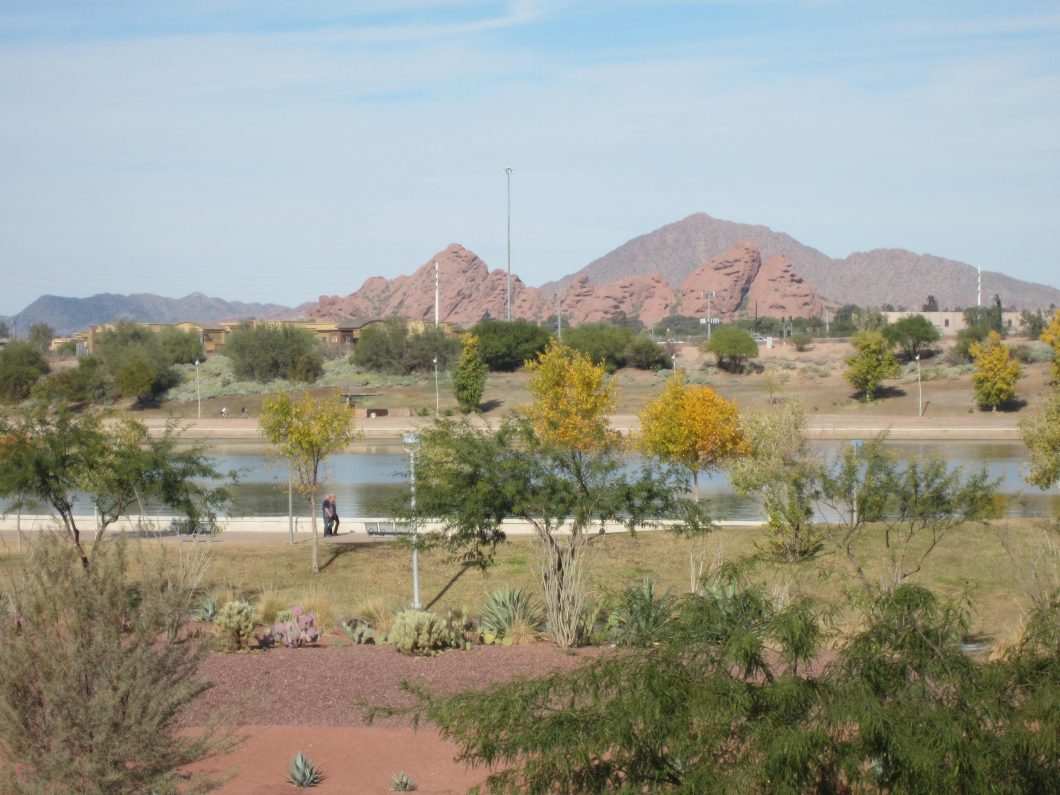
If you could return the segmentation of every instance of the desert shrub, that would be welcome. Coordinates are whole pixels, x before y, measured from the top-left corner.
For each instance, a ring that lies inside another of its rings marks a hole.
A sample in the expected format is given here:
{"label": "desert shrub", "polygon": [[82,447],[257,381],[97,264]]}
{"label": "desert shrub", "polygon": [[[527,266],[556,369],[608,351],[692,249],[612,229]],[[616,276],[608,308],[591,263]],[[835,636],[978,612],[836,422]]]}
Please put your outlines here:
{"label": "desert shrub", "polygon": [[0,400],[13,402],[22,400],[28,397],[34,385],[41,377],[49,372],[49,367],[42,353],[34,346],[29,343],[17,340],[7,344],[4,348],[0,349]]}
{"label": "desert shrub", "polygon": [[534,641],[541,629],[543,612],[541,605],[534,601],[529,593],[520,588],[510,589],[502,586],[487,596],[483,604],[479,621],[480,634],[484,643],[504,643],[508,645],[517,645]]}
{"label": "desert shrub", "polygon": [[375,643],[375,632],[367,622],[352,616],[343,619],[340,623],[343,632],[355,643],[359,645],[367,645]]}
{"label": "desert shrub", "polygon": [[545,349],[551,336],[550,331],[524,320],[514,320],[510,323],[496,320],[482,320],[469,331],[478,338],[480,355],[491,371],[513,371],[521,368],[525,362],[534,358]]}
{"label": "desert shrub", "polygon": [[417,610],[406,610],[398,613],[387,639],[400,653],[419,656],[436,654],[448,647],[451,635],[447,622],[433,613]]}
{"label": "desert shrub", "polygon": [[[281,612],[286,609],[288,602],[274,588],[269,588],[262,591],[259,595],[255,605],[256,611],[262,622],[266,624],[272,624],[282,619],[277,618]],[[286,620],[290,620],[289,616]]]}
{"label": "desert shrub", "polygon": [[626,363],[630,367],[642,370],[660,370],[666,367],[669,361],[668,357],[664,349],[649,336],[645,334],[638,334],[629,341],[626,351]]}
{"label": "desert shrub", "polygon": [[213,623],[216,619],[220,606],[218,597],[211,595],[202,598],[199,612],[200,620],[209,623]]}
{"label": "desert shrub", "polygon": [[391,791],[415,791],[417,787],[411,778],[405,772],[400,772],[392,775],[391,780]]}
{"label": "desert shrub", "polygon": [[626,366],[628,349],[634,337],[630,330],[605,322],[583,323],[563,331],[563,343],[569,347],[586,355],[597,365],[602,365],[608,373]]}
{"label": "desert shrub", "polygon": [[292,759],[287,781],[298,788],[312,788],[323,782],[323,775],[313,762],[304,753],[300,752]]}
{"label": "desert shrub", "polygon": [[713,332],[710,340],[701,346],[702,351],[716,354],[719,368],[735,373],[743,372],[749,359],[758,357],[758,346],[751,334],[743,329],[731,327],[722,327]]}
{"label": "desert shrub", "polygon": [[233,601],[225,604],[218,613],[214,621],[219,643],[223,650],[232,652],[248,649],[251,640],[257,619],[256,611],[249,603],[242,601]]}
{"label": "desert shrub", "polygon": [[[182,622],[194,603],[188,566],[169,555],[131,565],[128,544],[123,538],[101,547],[86,570],[74,546],[62,537],[48,534],[31,544],[25,566],[12,575],[8,597],[18,619],[0,622],[0,756],[6,763],[0,775],[0,790],[6,793],[85,793],[92,795],[204,791],[211,783],[201,775],[183,772],[189,764],[223,750],[226,744],[210,733],[192,735],[178,730],[177,721],[181,708],[208,685],[196,677],[205,649],[193,640],[174,643],[173,626]],[[129,572],[134,568],[140,572],[135,582]]]}
{"label": "desert shrub", "polygon": [[313,382],[322,372],[322,358],[319,344],[311,331],[280,324],[250,324],[234,329],[224,349],[224,356],[231,361],[235,373],[239,378],[263,382],[282,377],[292,381]]}
{"label": "desert shrub", "polygon": [[388,637],[393,627],[395,619],[395,613],[383,600],[377,597],[364,599],[356,605],[353,611],[354,617],[362,621],[372,628],[376,642],[382,642]]}
{"label": "desert shrub", "polygon": [[619,646],[649,647],[662,638],[668,625],[677,613],[678,600],[671,588],[660,594],[656,581],[645,578],[640,586],[631,586],[624,590],[608,619],[608,626],[611,639]]}
{"label": "desert shrub", "polygon": [[791,336],[791,341],[798,352],[803,352],[809,349],[812,343],[812,338],[810,334],[806,332],[796,332]]}

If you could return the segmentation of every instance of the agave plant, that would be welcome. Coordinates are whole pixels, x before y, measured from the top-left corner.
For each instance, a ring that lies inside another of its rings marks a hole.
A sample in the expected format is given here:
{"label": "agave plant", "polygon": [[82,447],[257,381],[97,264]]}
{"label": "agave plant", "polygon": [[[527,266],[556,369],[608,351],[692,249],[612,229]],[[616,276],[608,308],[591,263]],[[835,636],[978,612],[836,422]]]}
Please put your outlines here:
{"label": "agave plant", "polygon": [[482,608],[479,625],[483,640],[488,643],[504,641],[526,643],[534,641],[542,625],[542,610],[540,605],[533,600],[527,592],[520,588],[510,589],[501,587],[486,597]]}
{"label": "agave plant", "polygon": [[622,594],[618,605],[609,618],[609,626],[611,637],[618,645],[633,646],[650,646],[660,639],[666,626],[672,621],[678,607],[678,600],[670,588],[659,595],[657,584],[646,577],[641,585],[627,588]]}
{"label": "agave plant", "polygon": [[403,772],[392,774],[391,781],[391,791],[413,791],[417,788],[415,783]]}
{"label": "agave plant", "polygon": [[321,772],[309,758],[304,753],[300,752],[293,757],[288,777],[288,781],[295,786],[301,788],[307,788],[314,787],[323,781],[323,776]]}

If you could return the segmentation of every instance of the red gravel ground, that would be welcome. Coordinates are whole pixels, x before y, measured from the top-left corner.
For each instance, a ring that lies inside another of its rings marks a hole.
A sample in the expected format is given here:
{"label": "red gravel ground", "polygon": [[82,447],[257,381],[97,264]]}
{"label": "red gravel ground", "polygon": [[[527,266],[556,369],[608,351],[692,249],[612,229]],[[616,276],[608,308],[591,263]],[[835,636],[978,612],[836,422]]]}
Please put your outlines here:
{"label": "red gravel ground", "polygon": [[366,706],[410,706],[413,700],[399,688],[403,681],[448,693],[577,666],[601,652],[591,648],[568,653],[547,642],[523,647],[478,646],[468,651],[449,651],[434,657],[407,657],[386,646],[321,647],[233,654],[210,654],[200,672],[213,686],[187,708],[183,723],[192,728],[218,720],[237,729],[243,741],[233,753],[206,761],[196,767],[228,773],[231,777],[220,793],[292,793],[300,790],[285,782],[290,761],[299,750],[306,753],[324,773],[325,781],[314,791],[340,793],[388,793],[392,774],[405,771],[421,793],[456,793],[482,782],[487,773],[481,769],[470,769],[454,761],[456,747],[442,740],[432,727],[423,726],[416,732],[400,717],[381,719],[371,727],[365,725],[364,714]]}

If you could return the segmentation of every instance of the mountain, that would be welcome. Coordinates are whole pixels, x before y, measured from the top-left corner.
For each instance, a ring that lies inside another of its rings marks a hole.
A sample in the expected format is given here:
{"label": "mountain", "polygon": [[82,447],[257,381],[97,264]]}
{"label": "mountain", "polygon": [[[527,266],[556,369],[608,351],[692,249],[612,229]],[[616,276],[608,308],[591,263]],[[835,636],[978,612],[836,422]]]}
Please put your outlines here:
{"label": "mountain", "polygon": [[288,317],[293,313],[290,308],[269,304],[230,302],[197,292],[178,299],[167,298],[152,294],[124,295],[105,293],[85,298],[75,298],[45,295],[37,299],[12,319],[20,335],[24,335],[32,324],[47,323],[60,336],[65,336],[94,325],[111,322],[118,319],[127,319],[143,322],[169,323],[185,321],[198,322],[212,322],[243,319],[276,319]]}
{"label": "mountain", "polygon": [[[704,213],[699,213],[632,239],[568,277],[541,286],[545,297],[564,290],[575,280],[586,276],[590,285],[603,285],[618,279],[659,273],[675,291],[706,260],[743,241],[755,245],[766,263],[779,254],[785,257],[794,272],[824,297],[834,302],[876,306],[886,303],[917,309],[933,294],[942,308],[964,307],[976,304],[977,269],[967,264],[930,255],[922,255],[900,249],[884,249],[852,254],[844,259],[833,259],[787,235],[760,225],[749,225],[716,219]],[[1051,304],[1060,305],[1060,291],[1052,286],[1021,281],[997,272],[983,271],[983,303],[998,294],[1005,306],[1013,308],[1045,308]]]}

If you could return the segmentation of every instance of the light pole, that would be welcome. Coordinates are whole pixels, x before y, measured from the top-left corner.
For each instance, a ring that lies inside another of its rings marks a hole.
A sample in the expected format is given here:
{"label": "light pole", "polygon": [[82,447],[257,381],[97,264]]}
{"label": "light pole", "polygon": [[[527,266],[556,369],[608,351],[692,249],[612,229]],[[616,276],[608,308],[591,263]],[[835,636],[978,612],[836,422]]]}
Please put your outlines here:
{"label": "light pole", "polygon": [[507,179],[507,280],[506,284],[507,302],[507,321],[510,323],[512,319],[511,306],[511,227],[510,218],[511,214],[510,187],[510,179],[514,169],[509,166],[504,169]]}
{"label": "light pole", "polygon": [[201,396],[199,374],[199,367],[200,361],[196,358],[195,363],[196,382],[197,404],[197,418],[201,420]]}
{"label": "light pole", "polygon": [[672,361],[673,373],[676,374],[676,353],[671,354]]}
{"label": "light pole", "polygon": [[711,338],[712,324],[712,302],[716,295],[716,291],[705,291],[704,296],[707,300],[707,332],[706,338],[709,343]]}
{"label": "light pole", "polygon": [[436,418],[440,417],[439,377],[438,362],[438,357],[434,355],[433,359],[436,391]]}
{"label": "light pole", "polygon": [[413,596],[413,609],[421,609],[419,590],[418,559],[418,541],[416,507],[416,490],[415,467],[416,454],[420,443],[419,435],[414,432],[404,432],[403,437],[403,447],[409,455],[410,462],[411,506],[412,511],[411,524],[412,552]]}
{"label": "light pole", "polygon": [[915,357],[917,369],[918,397],[918,417],[922,417],[923,413],[922,388],[920,355],[918,352]]}

